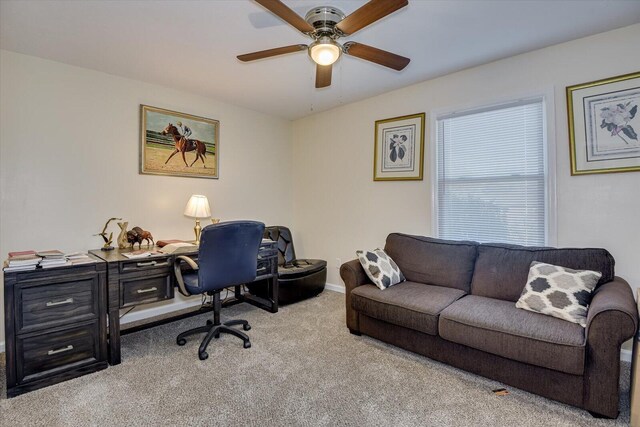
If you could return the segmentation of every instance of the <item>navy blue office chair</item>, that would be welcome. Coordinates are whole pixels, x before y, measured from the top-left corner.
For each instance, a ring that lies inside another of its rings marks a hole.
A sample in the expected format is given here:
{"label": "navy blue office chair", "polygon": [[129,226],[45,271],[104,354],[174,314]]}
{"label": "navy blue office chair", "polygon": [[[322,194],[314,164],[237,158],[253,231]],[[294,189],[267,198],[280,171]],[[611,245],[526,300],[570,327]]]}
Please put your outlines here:
{"label": "navy blue office chair", "polygon": [[[213,297],[214,320],[207,321],[207,325],[183,332],[177,338],[177,345],[186,345],[185,337],[200,333],[207,333],[198,350],[200,360],[208,359],[206,349],[212,338],[219,338],[220,333],[229,333],[243,340],[245,349],[251,347],[250,338],[244,333],[230,326],[241,325],[245,331],[251,330],[247,320],[233,320],[220,324],[221,303],[220,292],[225,288],[255,281],[257,266],[257,257],[265,226],[263,223],[254,221],[232,221],[222,223],[209,225],[202,230],[197,262],[186,256],[177,256],[174,265],[174,269],[180,292],[185,295],[207,294]],[[183,270],[185,262],[190,269]]]}

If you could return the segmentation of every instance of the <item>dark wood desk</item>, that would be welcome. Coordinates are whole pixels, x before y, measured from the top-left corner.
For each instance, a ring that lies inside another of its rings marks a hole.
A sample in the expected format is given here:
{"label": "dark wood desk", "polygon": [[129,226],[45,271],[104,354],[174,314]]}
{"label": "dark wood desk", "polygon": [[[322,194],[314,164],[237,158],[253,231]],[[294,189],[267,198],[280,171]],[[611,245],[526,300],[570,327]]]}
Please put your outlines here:
{"label": "dark wood desk", "polygon": [[99,259],[95,263],[46,269],[4,273],[4,304],[7,396],[11,397],[102,369],[107,368],[106,264]]}
{"label": "dark wood desk", "polygon": [[[120,309],[166,300],[174,298],[174,289],[176,281],[173,271],[175,256],[182,255],[197,257],[197,253],[197,248],[182,248],[171,254],[160,254],[138,259],[130,259],[122,255],[132,251],[132,249],[115,249],[111,251],[91,250],[91,254],[104,260],[107,264],[107,297],[109,330],[108,334],[109,354],[109,364],[114,365],[121,363],[120,324]],[[249,294],[243,294],[239,286],[235,286],[235,300],[231,303],[247,302],[274,313],[278,311],[277,249],[276,242],[269,240],[263,240],[260,247],[258,257],[257,280],[267,279],[268,287],[268,298],[263,298]],[[149,247],[149,251],[160,251],[158,247]]]}

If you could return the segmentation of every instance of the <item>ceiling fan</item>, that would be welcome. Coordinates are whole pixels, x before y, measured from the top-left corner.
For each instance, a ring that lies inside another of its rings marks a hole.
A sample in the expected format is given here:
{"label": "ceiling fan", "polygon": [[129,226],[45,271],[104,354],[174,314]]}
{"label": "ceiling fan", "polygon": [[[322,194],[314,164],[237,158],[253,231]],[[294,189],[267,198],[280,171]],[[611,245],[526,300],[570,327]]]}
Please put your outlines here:
{"label": "ceiling fan", "polygon": [[342,53],[360,58],[399,71],[405,68],[411,59],[360,43],[349,41],[343,44],[337,43],[339,38],[352,34],[380,19],[408,5],[408,0],[371,0],[348,16],[338,9],[330,6],[324,6],[316,7],[308,11],[304,19],[279,0],[254,0],[258,3],[306,35],[314,40],[310,45],[299,44],[254,52],[237,56],[239,60],[246,62],[291,53],[307,50],[309,55],[316,64],[316,88],[331,86],[332,64],[338,60]]}

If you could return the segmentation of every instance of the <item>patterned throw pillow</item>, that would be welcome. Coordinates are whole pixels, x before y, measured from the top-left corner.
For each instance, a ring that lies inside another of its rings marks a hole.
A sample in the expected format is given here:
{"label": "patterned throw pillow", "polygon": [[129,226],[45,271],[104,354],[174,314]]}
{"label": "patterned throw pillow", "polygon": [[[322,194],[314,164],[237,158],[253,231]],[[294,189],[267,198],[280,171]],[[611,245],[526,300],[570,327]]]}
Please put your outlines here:
{"label": "patterned throw pillow", "polygon": [[381,249],[378,248],[372,251],[366,251],[358,250],[356,253],[363,268],[368,276],[372,281],[377,286],[382,290],[406,280],[396,263]]}
{"label": "patterned throw pillow", "polygon": [[567,268],[535,261],[531,263],[527,283],[515,307],[537,312],[580,324],[581,326],[586,327],[587,310],[591,300],[593,291],[602,275],[600,272],[585,270],[574,270]]}

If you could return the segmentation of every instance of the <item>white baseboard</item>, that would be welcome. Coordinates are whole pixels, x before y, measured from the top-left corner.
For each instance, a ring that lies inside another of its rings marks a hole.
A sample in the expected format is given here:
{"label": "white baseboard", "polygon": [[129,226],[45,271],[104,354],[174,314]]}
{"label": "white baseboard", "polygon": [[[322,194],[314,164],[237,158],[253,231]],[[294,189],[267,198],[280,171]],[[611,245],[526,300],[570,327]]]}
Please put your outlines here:
{"label": "white baseboard", "polygon": [[626,362],[631,362],[632,360],[632,352],[631,350],[621,349],[620,360]]}
{"label": "white baseboard", "polygon": [[344,294],[345,292],[345,287],[341,285],[337,285],[329,283],[325,283],[325,289],[340,293]]}
{"label": "white baseboard", "polygon": [[4,353],[5,351],[5,342],[3,341],[1,342],[0,343],[0,353]]}

